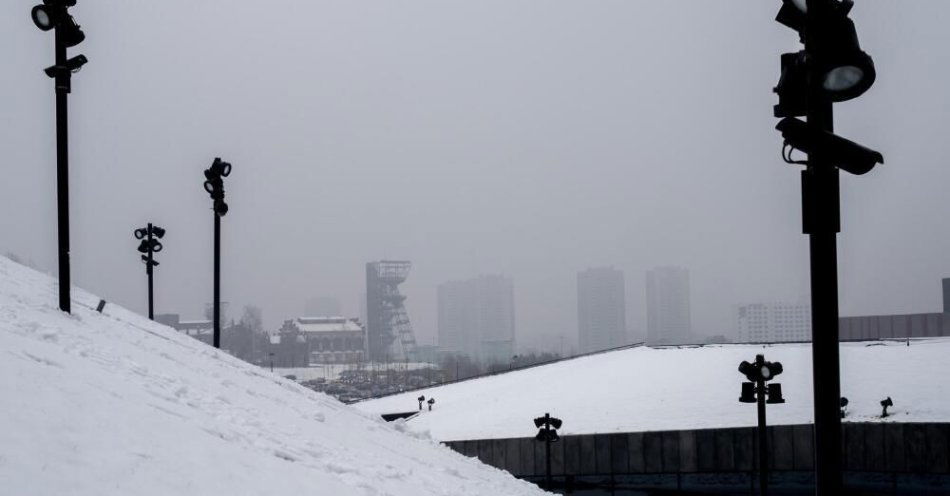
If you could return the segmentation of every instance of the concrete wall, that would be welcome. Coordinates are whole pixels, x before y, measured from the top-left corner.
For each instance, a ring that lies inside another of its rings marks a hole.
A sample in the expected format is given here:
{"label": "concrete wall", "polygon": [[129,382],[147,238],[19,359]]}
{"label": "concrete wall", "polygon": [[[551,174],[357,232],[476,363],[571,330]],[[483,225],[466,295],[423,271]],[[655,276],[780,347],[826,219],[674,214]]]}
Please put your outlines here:
{"label": "concrete wall", "polygon": [[[755,428],[730,428],[719,429],[563,436],[560,442],[552,443],[552,474],[556,476],[625,476],[641,474],[683,474],[751,472],[757,468]],[[950,444],[950,424],[849,423],[843,425],[843,458],[845,470],[851,472],[950,475],[948,451]],[[545,476],[545,445],[531,438],[456,441],[444,443],[464,455],[476,457],[486,463],[505,470],[518,477],[535,478]],[[770,465],[774,471],[813,471],[813,425],[769,426]]]}
{"label": "concrete wall", "polygon": [[923,337],[950,336],[950,319],[944,313],[926,313],[920,314],[845,317],[839,318],[839,339],[844,340],[864,340],[894,338]]}

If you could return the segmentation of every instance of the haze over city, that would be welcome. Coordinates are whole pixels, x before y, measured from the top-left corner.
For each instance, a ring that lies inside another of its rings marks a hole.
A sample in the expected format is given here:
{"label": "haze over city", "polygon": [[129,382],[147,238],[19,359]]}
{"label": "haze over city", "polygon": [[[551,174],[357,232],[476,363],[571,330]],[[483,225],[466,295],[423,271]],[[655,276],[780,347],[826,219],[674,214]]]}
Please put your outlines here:
{"label": "haze over city", "polygon": [[[145,312],[145,283],[131,230],[153,220],[169,229],[156,278],[156,311],[200,317],[211,296],[211,215],[201,172],[219,154],[235,165],[226,187],[231,211],[223,221],[223,299],[230,302],[232,317],[247,303],[262,307],[268,330],[301,313],[308,297],[337,296],[347,316],[358,316],[368,260],[412,260],[414,269],[402,289],[419,341],[436,342],[436,287],[445,281],[501,273],[513,279],[518,342],[577,337],[576,273],[589,267],[612,266],[626,273],[627,327],[645,333],[645,271],[659,265],[690,269],[693,332],[700,335],[735,334],[731,305],[749,301],[808,299],[808,244],[801,230],[799,167],[783,164],[772,110],[779,52],[797,50],[797,41],[774,19],[775,2],[528,2],[522,1],[358,3],[164,0],[160,2],[81,2],[74,10],[88,36],[81,48],[91,61],[74,80],[70,112],[73,282],[125,307]],[[940,306],[940,278],[950,275],[948,128],[950,122],[949,3],[937,1],[892,2],[864,0],[852,14],[880,75],[867,97],[837,106],[836,124],[842,135],[883,151],[887,162],[864,177],[842,176],[842,232],[839,238],[841,315],[937,311]],[[0,148],[5,179],[0,185],[0,249],[55,274],[55,163],[51,82],[42,71],[51,56],[47,38],[28,22],[22,1],[0,5],[0,56],[10,68],[0,78],[4,101]]]}

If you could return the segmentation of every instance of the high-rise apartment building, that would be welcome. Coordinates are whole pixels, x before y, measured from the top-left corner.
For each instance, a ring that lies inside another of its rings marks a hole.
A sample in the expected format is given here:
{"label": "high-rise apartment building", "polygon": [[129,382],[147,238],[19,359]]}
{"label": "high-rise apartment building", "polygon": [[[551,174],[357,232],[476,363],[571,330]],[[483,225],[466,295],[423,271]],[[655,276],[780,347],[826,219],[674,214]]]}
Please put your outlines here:
{"label": "high-rise apartment building", "polygon": [[473,279],[462,281],[452,281],[441,284],[438,288],[438,324],[439,346],[443,351],[465,355],[487,362],[499,362],[506,363],[513,357],[515,344],[514,300],[512,279],[498,275],[484,275]]}
{"label": "high-rise apartment building", "polygon": [[646,286],[647,308],[647,340],[649,344],[677,344],[688,343],[691,338],[690,296],[689,273],[687,269],[678,267],[659,267],[647,272]]}
{"label": "high-rise apartment building", "polygon": [[738,306],[736,312],[736,322],[739,342],[776,342],[809,341],[811,337],[811,306],[806,303],[780,303],[763,303],[747,304]]}
{"label": "high-rise apartment building", "polygon": [[611,268],[590,268],[577,274],[578,317],[578,341],[581,354],[626,345],[626,320],[624,275],[622,271]]}

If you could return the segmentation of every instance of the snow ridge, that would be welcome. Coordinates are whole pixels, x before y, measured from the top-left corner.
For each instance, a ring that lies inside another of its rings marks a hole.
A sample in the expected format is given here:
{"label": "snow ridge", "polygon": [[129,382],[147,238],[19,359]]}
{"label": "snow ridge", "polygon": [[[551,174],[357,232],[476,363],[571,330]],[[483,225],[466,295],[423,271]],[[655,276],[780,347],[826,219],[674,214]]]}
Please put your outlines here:
{"label": "snow ridge", "polygon": [[0,256],[0,443],[0,479],[7,495],[243,495],[304,494],[349,495],[522,495],[543,494],[535,486],[458,454],[420,434],[407,435],[370,414],[366,414],[230,356],[115,305],[109,304],[101,315],[94,311],[98,297],[74,289],[74,314],[62,314],[55,305],[56,283],[50,278]]}

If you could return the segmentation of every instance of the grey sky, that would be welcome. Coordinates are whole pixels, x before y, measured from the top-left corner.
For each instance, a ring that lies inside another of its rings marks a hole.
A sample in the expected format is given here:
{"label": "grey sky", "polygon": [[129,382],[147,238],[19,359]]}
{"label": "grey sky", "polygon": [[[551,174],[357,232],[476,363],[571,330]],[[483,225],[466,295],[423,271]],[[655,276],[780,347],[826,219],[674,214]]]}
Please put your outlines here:
{"label": "grey sky", "polygon": [[[772,21],[780,1],[366,1],[82,0],[73,11],[88,40],[70,53],[86,54],[90,63],[75,77],[71,105],[73,282],[124,305],[145,311],[144,272],[130,231],[151,220],[169,229],[157,274],[157,310],[198,316],[211,295],[211,203],[201,187],[202,171],[217,154],[235,165],[225,185],[231,210],[224,224],[224,300],[262,305],[269,327],[300,313],[308,296],[336,295],[348,313],[356,316],[366,260],[408,258],[416,265],[404,292],[421,341],[435,340],[435,286],[444,280],[501,272],[514,278],[519,339],[530,341],[545,333],[576,338],[575,272],[591,266],[612,265],[626,271],[629,326],[644,329],[644,271],[656,265],[680,265],[691,269],[694,331],[706,334],[732,331],[730,305],[741,301],[797,298],[808,291],[806,238],[800,232],[800,192],[796,167],[783,164],[772,109],[780,52],[800,49],[795,34]],[[853,10],[863,47],[875,58],[879,80],[863,98],[836,106],[836,131],[884,153],[887,164],[863,177],[842,176],[843,232],[839,239],[842,314],[932,311],[939,308],[939,277],[950,274],[948,204],[950,133],[950,2],[863,0]],[[52,63],[52,36],[35,29],[28,16],[33,2],[19,0],[0,3],[1,168],[0,247],[55,271],[55,169],[52,84],[41,70]]]}

